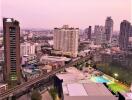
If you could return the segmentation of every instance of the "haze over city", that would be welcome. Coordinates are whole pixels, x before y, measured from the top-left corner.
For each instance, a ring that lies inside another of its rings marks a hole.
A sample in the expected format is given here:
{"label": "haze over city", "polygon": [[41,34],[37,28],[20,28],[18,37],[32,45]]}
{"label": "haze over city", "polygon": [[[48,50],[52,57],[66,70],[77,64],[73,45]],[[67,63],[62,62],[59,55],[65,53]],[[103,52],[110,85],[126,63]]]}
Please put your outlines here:
{"label": "haze over city", "polygon": [[0,0],[0,100],[132,100],[132,0]]}
{"label": "haze over city", "polygon": [[93,25],[91,26],[97,25],[99,24],[104,25],[104,20],[105,20],[107,16],[111,16],[113,18],[114,22],[114,30],[119,30],[119,25],[122,20],[125,19],[129,21],[130,21],[131,17],[131,0],[27,0],[26,2],[23,0],[2,0],[1,4],[2,6],[2,10],[1,16],[4,17],[12,17],[20,21],[21,23],[21,27],[26,28],[53,28],[57,26],[61,26],[64,24],[69,24],[69,25],[81,28],[85,28],[89,25]]}

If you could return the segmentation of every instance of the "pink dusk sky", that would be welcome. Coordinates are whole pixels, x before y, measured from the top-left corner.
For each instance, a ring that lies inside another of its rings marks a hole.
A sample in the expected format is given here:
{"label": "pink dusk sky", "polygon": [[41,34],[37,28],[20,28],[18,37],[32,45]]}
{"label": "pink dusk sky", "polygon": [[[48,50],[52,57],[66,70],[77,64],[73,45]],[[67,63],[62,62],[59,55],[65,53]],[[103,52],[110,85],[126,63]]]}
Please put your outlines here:
{"label": "pink dusk sky", "polygon": [[84,29],[90,25],[94,26],[95,25],[104,25],[106,17],[109,16],[111,16],[114,21],[114,30],[119,30],[119,26],[121,21],[125,19],[129,21],[131,20],[131,0],[0,0],[1,1],[2,1],[0,6],[1,12],[1,17],[12,17],[16,19],[21,22],[20,23],[21,27],[26,28],[49,28],[60,27],[64,24],[68,24],[71,26],[82,28]]}

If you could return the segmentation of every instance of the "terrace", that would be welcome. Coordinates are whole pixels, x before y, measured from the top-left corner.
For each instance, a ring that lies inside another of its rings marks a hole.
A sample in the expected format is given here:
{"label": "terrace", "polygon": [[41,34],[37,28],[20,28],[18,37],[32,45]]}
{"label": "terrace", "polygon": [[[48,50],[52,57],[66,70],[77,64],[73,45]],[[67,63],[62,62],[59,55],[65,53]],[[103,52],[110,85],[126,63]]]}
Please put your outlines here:
{"label": "terrace", "polygon": [[[73,67],[71,67],[66,69],[66,72],[60,74],[60,73],[56,75],[61,79],[63,79],[63,85],[64,99],[67,100],[74,100],[72,99],[81,100],[89,100],[87,99],[93,100],[97,100],[98,97],[98,100],[117,100],[117,98],[111,93],[112,92],[108,90],[107,87],[104,86],[104,83],[103,85],[101,80],[101,82],[99,81],[97,82],[96,80],[94,81],[93,82],[91,78],[98,77],[95,75],[94,77],[93,73],[96,71],[92,71],[94,72],[90,74],[85,72],[84,74],[82,71],[80,71]],[[101,77],[100,79],[102,79]]]}
{"label": "terrace", "polygon": [[[114,78],[104,74],[103,73],[92,68],[87,68],[84,70],[83,68],[83,71],[77,70],[76,68],[72,67],[71,68],[67,68],[65,73],[61,74],[58,75],[58,77],[64,81],[63,84],[64,89],[65,93],[70,95],[70,90],[66,91],[66,89],[68,89],[70,85],[68,84],[72,84],[77,83],[81,84],[81,88],[82,87],[86,90],[84,86],[84,84],[91,85],[87,88],[92,89],[89,87],[93,87],[92,91],[93,89],[97,89],[99,91],[98,87],[96,87],[96,85],[94,87],[94,84],[98,84],[102,84],[104,87],[103,83],[106,83],[107,87],[105,87],[105,89],[100,90],[105,93],[107,92],[105,92],[106,90],[110,92],[110,93],[112,92],[116,94],[119,92],[121,93],[121,92],[125,93],[129,92],[129,87],[128,87],[125,85],[114,79]],[[87,94],[89,95],[87,96],[89,96],[90,93],[93,93],[91,92]],[[78,89],[72,89],[74,91]],[[97,85],[100,86],[102,85]],[[96,96],[96,93],[95,94]]]}

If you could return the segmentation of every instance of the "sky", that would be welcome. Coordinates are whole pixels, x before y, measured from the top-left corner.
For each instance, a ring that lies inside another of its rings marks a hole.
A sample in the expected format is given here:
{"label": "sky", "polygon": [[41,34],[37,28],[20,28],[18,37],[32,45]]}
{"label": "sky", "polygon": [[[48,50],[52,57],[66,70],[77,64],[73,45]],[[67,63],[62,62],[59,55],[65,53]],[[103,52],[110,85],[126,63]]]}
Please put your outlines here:
{"label": "sky", "polygon": [[49,28],[60,27],[64,24],[67,24],[74,27],[78,27],[83,29],[89,26],[90,25],[94,26],[95,25],[104,25],[106,17],[109,16],[111,16],[114,21],[114,30],[119,30],[120,22],[125,19],[129,21],[131,20],[131,10],[132,12],[131,5],[131,0],[0,0],[0,16],[3,17],[11,17],[19,21],[22,28],[45,28],[43,29]]}

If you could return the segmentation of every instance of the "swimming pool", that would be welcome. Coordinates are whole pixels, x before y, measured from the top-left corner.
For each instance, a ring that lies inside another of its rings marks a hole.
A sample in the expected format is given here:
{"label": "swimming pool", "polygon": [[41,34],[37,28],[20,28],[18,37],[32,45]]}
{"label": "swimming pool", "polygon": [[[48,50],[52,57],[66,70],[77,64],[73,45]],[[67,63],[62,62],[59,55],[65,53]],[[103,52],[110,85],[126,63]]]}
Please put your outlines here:
{"label": "swimming pool", "polygon": [[91,76],[91,80],[94,82],[99,83],[107,83],[111,81],[107,79],[102,76],[94,76],[92,78]]}

